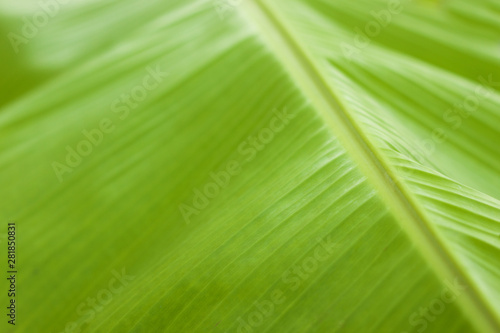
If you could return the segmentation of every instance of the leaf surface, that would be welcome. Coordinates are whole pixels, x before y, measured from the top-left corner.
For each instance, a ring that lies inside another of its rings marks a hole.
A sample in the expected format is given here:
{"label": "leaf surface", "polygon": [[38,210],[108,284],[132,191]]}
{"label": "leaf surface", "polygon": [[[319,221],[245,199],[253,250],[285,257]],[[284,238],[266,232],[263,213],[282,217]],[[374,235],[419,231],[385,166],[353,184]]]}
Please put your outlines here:
{"label": "leaf surface", "polygon": [[[23,50],[32,71],[50,68],[42,80],[14,88],[18,97],[3,101],[0,117],[3,208],[1,219],[17,221],[19,273],[18,332],[415,332],[500,332],[499,315],[500,166],[498,27],[498,5],[492,1],[402,2],[402,7],[354,58],[346,57],[341,45],[354,44],[356,29],[374,20],[373,11],[389,10],[385,1],[245,1],[234,5],[220,17],[221,8],[207,1],[151,2],[138,6],[131,1],[78,4],[65,8]],[[64,58],[49,63],[47,49]],[[470,48],[462,41],[474,40]],[[493,83],[485,87],[481,78]],[[9,289],[4,279],[1,290]],[[452,109],[459,102],[464,109]]]}

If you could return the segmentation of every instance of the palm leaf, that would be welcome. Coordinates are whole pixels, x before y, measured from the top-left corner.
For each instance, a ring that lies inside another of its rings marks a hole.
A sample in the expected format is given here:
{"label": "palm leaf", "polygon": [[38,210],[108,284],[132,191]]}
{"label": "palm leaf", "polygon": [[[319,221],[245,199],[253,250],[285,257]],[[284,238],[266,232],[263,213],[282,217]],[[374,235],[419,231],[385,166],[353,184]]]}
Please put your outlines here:
{"label": "palm leaf", "polygon": [[[1,46],[7,57],[0,114],[3,209],[2,221],[17,221],[17,314],[15,328],[4,320],[5,332],[426,332],[500,332],[499,249],[500,225],[499,110],[498,4],[492,1],[425,1],[403,2],[367,1],[186,1],[167,4],[157,1],[140,4],[127,0],[64,5],[14,57],[9,44]],[[21,18],[39,7],[20,6],[3,17],[5,32],[20,30]],[[9,282],[4,279],[0,289],[9,290]]]}

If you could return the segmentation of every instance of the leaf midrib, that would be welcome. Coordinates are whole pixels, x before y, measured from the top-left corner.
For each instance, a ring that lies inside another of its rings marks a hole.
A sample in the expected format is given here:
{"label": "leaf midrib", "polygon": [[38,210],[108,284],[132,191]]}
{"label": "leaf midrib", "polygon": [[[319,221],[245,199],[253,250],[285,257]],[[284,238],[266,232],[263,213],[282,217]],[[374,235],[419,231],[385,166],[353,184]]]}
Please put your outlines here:
{"label": "leaf midrib", "polygon": [[262,33],[260,35],[305,95],[310,98],[315,109],[343,144],[343,145],[378,191],[398,222],[438,275],[444,280],[452,281],[456,279],[466,287],[464,297],[459,302],[463,310],[480,332],[500,332],[500,325],[494,312],[476,289],[474,285],[446,246],[441,240],[429,219],[406,187],[395,175],[376,147],[372,145],[351,115],[338,99],[320,70],[306,50],[278,16],[279,10],[272,10],[272,5],[266,4],[259,0],[242,1],[242,8],[251,23],[255,24]]}

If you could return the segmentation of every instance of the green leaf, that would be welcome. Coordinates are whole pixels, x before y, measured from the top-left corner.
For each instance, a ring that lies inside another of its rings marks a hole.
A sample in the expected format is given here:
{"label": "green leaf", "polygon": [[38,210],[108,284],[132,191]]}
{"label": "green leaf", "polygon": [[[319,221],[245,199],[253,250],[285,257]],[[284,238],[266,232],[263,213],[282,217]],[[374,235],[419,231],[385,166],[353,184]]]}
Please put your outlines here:
{"label": "green leaf", "polygon": [[13,282],[5,279],[0,284],[4,308],[15,298],[15,327],[5,315],[1,332],[500,332],[500,146],[500,76],[498,3],[491,1],[330,1],[317,0],[136,2],[130,0],[63,4],[53,1],[49,12],[33,1],[22,5],[3,0],[0,7],[11,6],[2,16],[2,32],[23,34],[24,24],[45,13],[48,18],[16,53],[7,37],[0,48],[6,55],[0,114],[0,154],[4,231],[1,242],[7,264],[8,222],[16,222],[16,273],[1,265],[7,277],[15,273],[15,297],[6,295]]}

